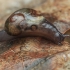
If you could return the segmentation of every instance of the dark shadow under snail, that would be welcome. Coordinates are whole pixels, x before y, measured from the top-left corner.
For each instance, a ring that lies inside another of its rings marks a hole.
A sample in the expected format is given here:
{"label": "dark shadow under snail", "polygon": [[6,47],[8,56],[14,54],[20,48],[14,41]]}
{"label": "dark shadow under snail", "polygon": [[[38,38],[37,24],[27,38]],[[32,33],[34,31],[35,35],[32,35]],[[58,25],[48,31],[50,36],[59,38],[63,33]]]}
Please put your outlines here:
{"label": "dark shadow under snail", "polygon": [[0,41],[4,41],[16,38],[20,37],[31,36],[40,36],[52,41],[56,44],[60,45],[63,40],[64,42],[64,38],[67,36],[68,36],[70,35],[65,35],[59,32],[55,26],[49,22],[47,21],[45,17],[37,13],[36,10],[31,9],[27,8],[22,8],[24,9],[21,9],[15,12],[6,20],[5,25],[5,30],[1,31],[0,32]]}

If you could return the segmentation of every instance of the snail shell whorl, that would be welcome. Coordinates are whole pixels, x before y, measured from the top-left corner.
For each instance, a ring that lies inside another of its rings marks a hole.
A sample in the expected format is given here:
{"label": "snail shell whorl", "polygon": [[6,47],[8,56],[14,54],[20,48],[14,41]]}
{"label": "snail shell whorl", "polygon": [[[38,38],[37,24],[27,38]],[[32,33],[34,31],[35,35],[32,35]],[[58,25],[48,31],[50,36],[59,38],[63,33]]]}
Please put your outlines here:
{"label": "snail shell whorl", "polygon": [[13,35],[19,35],[21,32],[20,24],[23,20],[24,22],[24,15],[20,13],[15,13],[17,14],[12,14],[7,20],[5,24],[5,29],[8,34]]}
{"label": "snail shell whorl", "polygon": [[[6,32],[11,35],[18,35],[22,33],[23,30],[24,32],[24,29],[29,27],[34,24],[36,25],[41,23],[40,22],[43,20],[44,17],[43,16],[39,16],[39,15],[36,10],[31,9],[27,8],[22,8],[24,9],[21,9],[15,12],[6,20],[5,27]],[[28,26],[27,27],[27,25],[28,25]]]}

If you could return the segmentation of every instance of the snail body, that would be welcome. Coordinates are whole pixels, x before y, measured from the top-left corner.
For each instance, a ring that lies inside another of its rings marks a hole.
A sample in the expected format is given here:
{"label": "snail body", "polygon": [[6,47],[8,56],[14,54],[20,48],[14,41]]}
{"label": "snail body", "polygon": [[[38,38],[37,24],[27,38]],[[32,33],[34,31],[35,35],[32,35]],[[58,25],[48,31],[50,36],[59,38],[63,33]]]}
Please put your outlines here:
{"label": "snail body", "polygon": [[24,9],[21,9],[15,12],[6,20],[5,25],[5,31],[6,31],[8,35],[15,37],[19,37],[30,36],[40,36],[50,40],[59,45],[59,43],[60,45],[63,40],[64,40],[65,36],[66,35],[64,35],[58,31],[58,30],[54,25],[47,21],[45,17],[37,13],[35,10],[27,8],[22,8]]}

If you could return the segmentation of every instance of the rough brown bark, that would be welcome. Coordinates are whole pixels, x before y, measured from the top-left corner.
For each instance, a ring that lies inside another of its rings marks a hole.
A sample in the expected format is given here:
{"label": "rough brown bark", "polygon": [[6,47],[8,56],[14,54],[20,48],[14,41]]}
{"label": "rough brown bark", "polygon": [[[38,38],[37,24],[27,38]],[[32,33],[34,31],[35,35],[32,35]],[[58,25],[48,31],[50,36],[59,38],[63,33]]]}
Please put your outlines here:
{"label": "rough brown bark", "polygon": [[[18,39],[10,41],[0,43],[0,70],[69,70],[70,68],[70,46],[67,41],[66,43],[65,41],[64,41],[62,46],[60,46],[56,45],[49,41],[43,38],[37,37],[28,37],[26,38]],[[70,12],[70,1],[68,0],[46,0],[46,2],[44,4],[40,5],[40,4],[35,7],[33,8],[37,9],[39,12],[39,9],[42,13],[46,13],[47,14],[43,14],[47,19],[48,20],[54,24],[58,29],[59,31],[63,33],[70,28],[70,18],[69,14],[70,16],[69,10]],[[1,10],[0,23],[1,23],[0,25],[0,29],[3,29],[4,25],[4,23],[6,19],[11,13],[17,9],[24,6],[23,5],[23,2],[21,7],[21,5],[16,8],[15,9],[15,5],[14,8],[8,5],[11,5],[3,2],[6,2],[4,0],[2,1],[3,0],[0,1],[2,8],[0,10]],[[29,7],[33,7],[29,2],[28,6],[26,5],[24,5],[25,6]],[[14,1],[8,0],[8,3],[10,3]],[[17,6],[19,2],[18,1],[16,6]],[[5,7],[3,4],[2,3],[6,4],[5,5]],[[34,1],[34,6],[35,6],[35,2]],[[2,7],[4,6],[4,8]],[[16,0],[15,1],[16,3]]]}

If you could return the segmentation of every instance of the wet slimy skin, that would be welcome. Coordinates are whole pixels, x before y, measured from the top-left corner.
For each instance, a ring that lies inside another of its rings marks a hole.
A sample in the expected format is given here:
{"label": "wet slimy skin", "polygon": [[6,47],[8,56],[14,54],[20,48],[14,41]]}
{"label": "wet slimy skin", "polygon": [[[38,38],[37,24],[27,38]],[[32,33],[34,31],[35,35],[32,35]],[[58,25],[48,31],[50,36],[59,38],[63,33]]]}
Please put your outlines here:
{"label": "wet slimy skin", "polygon": [[6,20],[5,25],[5,30],[0,32],[0,36],[1,34],[3,36],[4,33],[5,37],[4,36],[3,40],[1,40],[2,37],[0,37],[0,41],[2,41],[8,40],[13,39],[18,37],[33,36],[40,36],[52,41],[53,42],[56,44],[60,45],[62,41],[64,41],[65,36],[69,36],[67,35],[63,35],[65,34],[60,33],[54,25],[47,21],[45,17],[37,13],[37,11],[32,9],[26,8],[22,8],[24,9],[21,9],[15,12]]}

